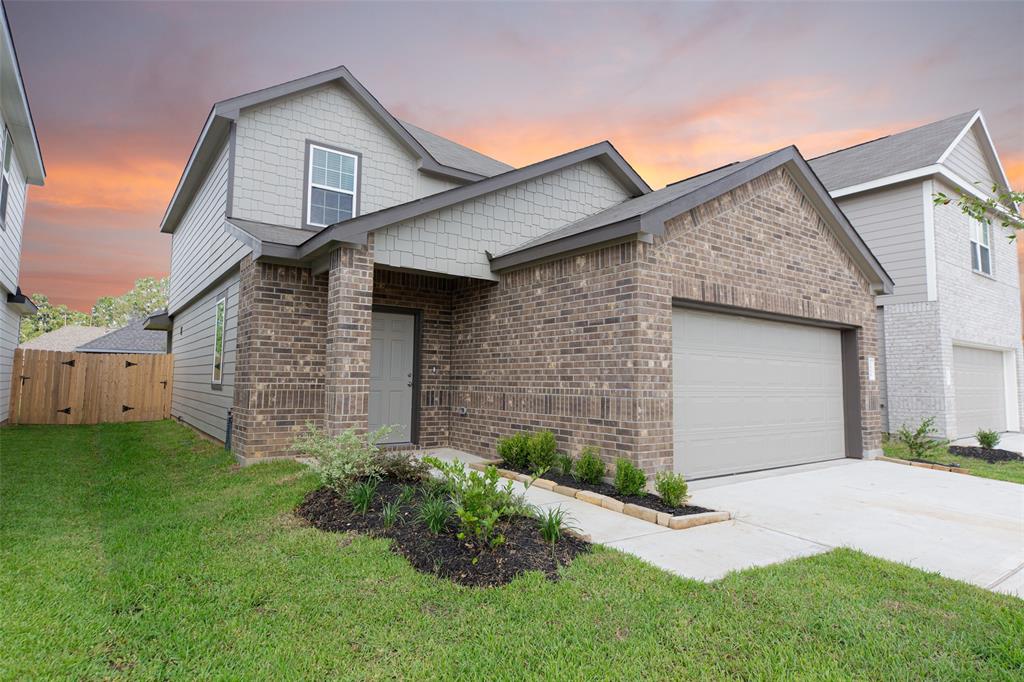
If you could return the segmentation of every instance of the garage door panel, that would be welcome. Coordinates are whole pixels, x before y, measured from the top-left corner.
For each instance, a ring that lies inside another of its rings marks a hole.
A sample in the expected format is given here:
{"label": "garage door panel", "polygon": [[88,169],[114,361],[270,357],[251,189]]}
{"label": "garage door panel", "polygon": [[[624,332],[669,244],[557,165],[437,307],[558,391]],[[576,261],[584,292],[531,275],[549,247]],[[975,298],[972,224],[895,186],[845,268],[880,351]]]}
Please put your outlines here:
{"label": "garage door panel", "polygon": [[1004,379],[1003,351],[953,345],[954,371],[954,389],[956,413],[956,437],[972,435],[979,429],[1005,431],[1007,427]]}
{"label": "garage door panel", "polygon": [[703,311],[675,310],[673,326],[674,420],[675,467],[691,478],[777,467],[845,456],[843,412],[841,346],[839,331]]}

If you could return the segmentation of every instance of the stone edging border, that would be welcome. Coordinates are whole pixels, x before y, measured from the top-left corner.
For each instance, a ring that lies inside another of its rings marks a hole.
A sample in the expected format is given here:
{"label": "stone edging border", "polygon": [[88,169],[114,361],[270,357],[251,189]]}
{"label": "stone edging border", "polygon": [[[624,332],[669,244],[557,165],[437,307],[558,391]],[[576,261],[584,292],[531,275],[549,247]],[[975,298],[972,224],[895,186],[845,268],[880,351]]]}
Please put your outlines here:
{"label": "stone edging border", "polygon": [[875,457],[875,461],[880,461],[916,467],[968,475],[972,472],[968,469],[946,466],[938,464],[933,464],[917,462],[884,456]]}
{"label": "stone edging border", "polygon": [[[547,479],[537,478],[531,485],[544,489],[600,507],[674,530],[690,528],[718,522],[729,521],[732,517],[729,511],[714,511],[695,514],[675,516],[637,505],[623,502],[602,494],[561,485]],[[502,477],[524,483],[530,482],[530,476],[497,467],[501,460],[484,460],[486,461],[469,463],[469,468],[480,471],[491,465],[495,466]]]}

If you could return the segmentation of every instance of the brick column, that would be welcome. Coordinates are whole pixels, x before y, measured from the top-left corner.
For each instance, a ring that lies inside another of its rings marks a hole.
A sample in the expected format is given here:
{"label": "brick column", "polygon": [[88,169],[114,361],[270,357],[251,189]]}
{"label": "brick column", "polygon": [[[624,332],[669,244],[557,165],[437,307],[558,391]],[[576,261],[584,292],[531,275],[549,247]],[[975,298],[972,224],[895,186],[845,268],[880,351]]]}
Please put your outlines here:
{"label": "brick column", "polygon": [[367,247],[341,247],[332,252],[328,279],[325,390],[325,427],[328,433],[337,434],[348,428],[364,431],[368,428],[368,407],[371,352],[371,336],[373,289],[373,236],[370,234]]}

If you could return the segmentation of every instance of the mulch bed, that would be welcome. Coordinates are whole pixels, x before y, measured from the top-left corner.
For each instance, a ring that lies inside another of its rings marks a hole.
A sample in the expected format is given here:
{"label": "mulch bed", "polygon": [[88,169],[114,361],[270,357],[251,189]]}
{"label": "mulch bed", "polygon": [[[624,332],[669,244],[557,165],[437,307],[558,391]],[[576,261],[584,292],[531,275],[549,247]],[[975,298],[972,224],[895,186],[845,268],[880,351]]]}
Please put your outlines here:
{"label": "mulch bed", "polygon": [[415,518],[423,495],[421,489],[412,501],[402,507],[399,521],[389,529],[382,526],[381,513],[383,505],[398,499],[403,485],[387,479],[379,484],[373,503],[365,515],[357,513],[348,500],[329,488],[320,488],[310,493],[296,510],[296,514],[320,530],[336,532],[354,532],[392,540],[392,549],[403,556],[419,571],[434,574],[464,585],[475,586],[496,586],[509,583],[517,576],[527,571],[540,571],[550,579],[558,579],[558,569],[569,563],[578,555],[590,551],[590,544],[575,537],[564,535],[553,548],[540,536],[537,520],[517,515],[503,521],[500,528],[506,542],[494,549],[484,548],[456,537],[457,520],[453,516],[446,531],[435,536]]}
{"label": "mulch bed", "polygon": [[925,464],[942,466],[952,468],[961,468],[960,464],[953,463],[949,463],[933,460],[920,459],[916,458],[912,458],[907,461]]}
{"label": "mulch bed", "polygon": [[1016,452],[1000,449],[988,449],[977,446],[949,446],[948,450],[951,454],[984,460],[988,463],[993,463],[1009,461],[1022,461],[1022,456]]}
{"label": "mulch bed", "polygon": [[[606,483],[592,484],[580,481],[571,476],[567,476],[554,470],[548,470],[541,478],[552,481],[558,484],[582,490],[586,490],[605,495],[625,503],[629,503],[677,516],[697,514],[714,511],[700,506],[688,505],[681,507],[673,507],[664,503],[659,496],[648,494],[633,496],[621,495],[615,487]],[[533,475],[528,469],[512,467],[506,462],[500,467],[523,474]]]}

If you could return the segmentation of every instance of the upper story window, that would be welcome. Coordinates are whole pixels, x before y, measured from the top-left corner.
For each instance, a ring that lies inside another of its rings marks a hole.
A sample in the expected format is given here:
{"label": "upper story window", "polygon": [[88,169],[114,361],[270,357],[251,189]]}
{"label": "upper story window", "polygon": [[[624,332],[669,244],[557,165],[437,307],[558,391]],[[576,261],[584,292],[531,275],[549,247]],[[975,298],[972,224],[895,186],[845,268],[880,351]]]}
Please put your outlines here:
{"label": "upper story window", "polygon": [[359,159],[356,155],[310,143],[308,157],[309,162],[306,213],[308,226],[323,227],[352,218],[356,213],[359,164]]}
{"label": "upper story window", "polygon": [[972,270],[988,275],[992,275],[991,236],[991,226],[983,222],[971,219],[970,223],[970,241]]}
{"label": "upper story window", "polygon": [[13,141],[9,132],[5,127],[0,133],[0,154],[3,164],[0,173],[0,229],[6,230],[6,219],[10,182],[9,177],[13,154]]}

